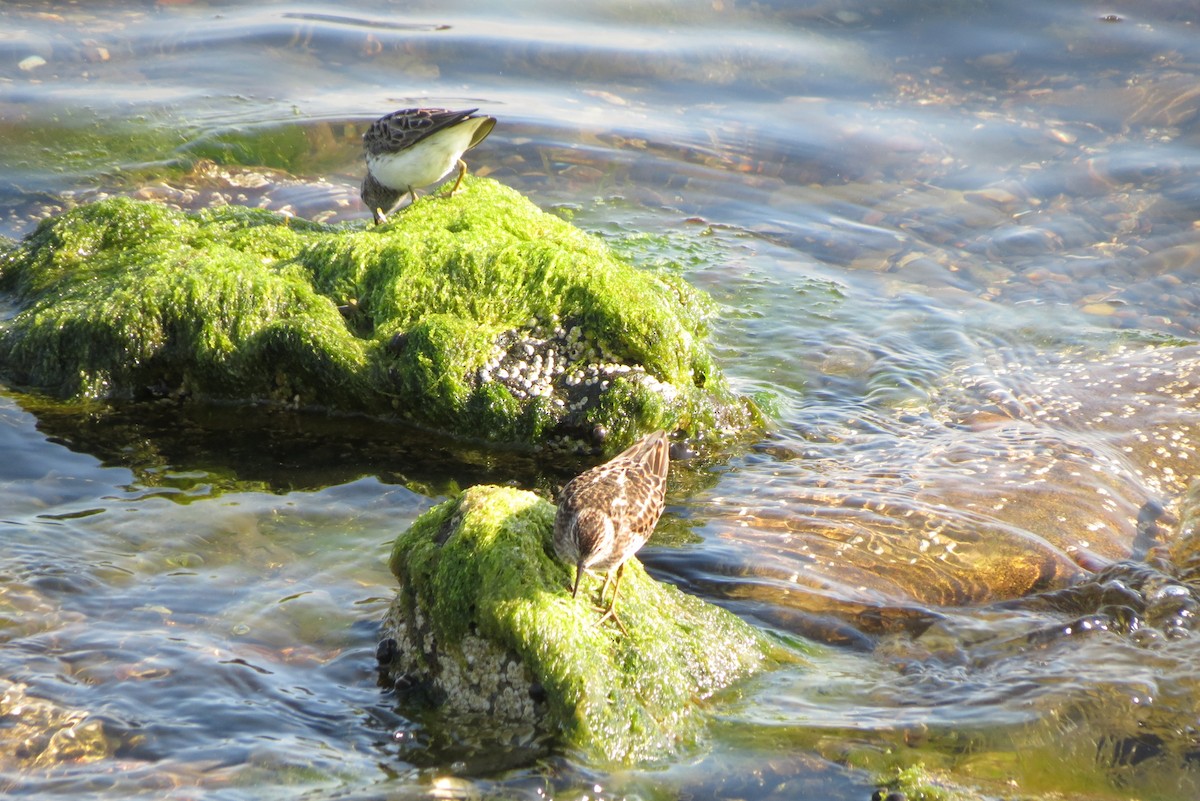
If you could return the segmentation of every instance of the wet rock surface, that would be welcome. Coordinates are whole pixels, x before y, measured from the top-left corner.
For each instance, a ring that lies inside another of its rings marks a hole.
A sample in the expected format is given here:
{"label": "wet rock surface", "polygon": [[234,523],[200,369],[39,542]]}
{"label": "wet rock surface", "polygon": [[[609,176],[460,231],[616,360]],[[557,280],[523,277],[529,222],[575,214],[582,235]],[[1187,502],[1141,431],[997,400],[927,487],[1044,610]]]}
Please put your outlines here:
{"label": "wet rock surface", "polygon": [[118,198],[80,207],[44,223],[26,240],[5,249],[0,277],[18,309],[0,330],[0,361],[10,380],[71,400],[161,398],[258,402],[394,417],[461,437],[529,447],[617,450],[645,431],[666,426],[714,442],[751,423],[750,404],[730,394],[704,345],[706,304],[702,295],[673,274],[641,272],[617,259],[604,245],[493,182],[474,178],[456,199],[428,198],[379,229],[363,231],[307,222],[239,206],[222,206],[193,215]]}
{"label": "wet rock surface", "polygon": [[568,569],[554,558],[551,537],[555,507],[529,492],[477,485],[425,514],[395,542],[391,564],[401,586],[386,618],[379,654],[382,679],[402,699],[434,710],[438,727],[481,749],[492,743],[523,752],[559,744],[600,762],[635,763],[681,754],[695,747],[705,736],[704,700],[782,657],[784,652],[729,613],[649,578],[634,558],[626,567],[620,595],[624,633],[610,621],[597,625],[601,615],[591,607],[592,580],[586,580],[577,599],[570,596]]}

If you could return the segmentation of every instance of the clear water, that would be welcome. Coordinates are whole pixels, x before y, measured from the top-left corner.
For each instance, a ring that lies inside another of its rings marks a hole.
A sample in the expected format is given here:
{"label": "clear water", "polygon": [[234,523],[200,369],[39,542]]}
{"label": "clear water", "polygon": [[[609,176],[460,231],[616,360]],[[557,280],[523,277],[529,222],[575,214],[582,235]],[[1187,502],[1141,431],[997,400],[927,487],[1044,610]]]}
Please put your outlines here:
{"label": "clear water", "polygon": [[[1196,793],[1194,726],[1200,703],[1187,603],[1148,636],[1085,623],[1072,611],[1003,603],[1082,578],[1114,560],[1140,556],[1138,514],[1156,503],[1167,531],[1197,470],[1189,445],[1200,418],[1186,394],[1198,331],[1200,13],[1189,3],[696,3],[347,3],[7,3],[0,6],[0,233],[19,238],[54,208],[114,191],[202,206],[214,192],[319,219],[358,219],[362,123],[404,105],[479,106],[501,121],[470,164],[601,235],[635,259],[677,269],[720,301],[712,342],[737,389],[765,395],[778,414],[765,440],[711,462],[677,466],[661,534],[642,554],[651,571],[775,631],[824,643],[808,667],[765,675],[719,700],[710,748],[675,763],[610,774],[563,757],[517,765],[434,741],[375,685],[373,651],[393,583],[385,564],[391,538],[428,507],[464,485],[509,481],[548,492],[574,468],[454,444],[405,431],[282,413],[162,409],[65,411],[11,390],[0,409],[0,674],[27,698],[103,726],[110,751],[60,765],[0,754],[0,784],[9,795],[186,798],[562,797],[567,798],[869,798],[875,769],[919,762],[981,787],[1092,798],[1190,798]],[[236,184],[192,167],[199,157],[258,172]]]}

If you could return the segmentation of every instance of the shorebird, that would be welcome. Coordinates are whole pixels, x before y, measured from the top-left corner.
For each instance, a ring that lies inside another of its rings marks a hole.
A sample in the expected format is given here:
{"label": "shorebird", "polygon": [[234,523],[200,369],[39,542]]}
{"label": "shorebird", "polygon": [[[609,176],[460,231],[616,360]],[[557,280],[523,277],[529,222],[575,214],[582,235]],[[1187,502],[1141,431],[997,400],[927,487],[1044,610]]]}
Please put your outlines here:
{"label": "shorebird", "polygon": [[[600,593],[600,611],[604,612],[598,623],[611,617],[622,631],[626,631],[616,612],[619,584],[624,565],[642,546],[651,534],[663,510],[665,484],[669,463],[669,445],[665,431],[658,431],[643,438],[608,462],[586,471],[569,482],[561,492],[554,525],[554,549],[559,558],[576,569],[572,598],[577,595],[582,574],[590,570],[604,570],[606,574]],[[604,608],[604,593],[611,580],[613,585],[612,601]]]}
{"label": "shorebird", "polygon": [[494,117],[473,114],[477,109],[458,111],[430,108],[410,108],[393,112],[375,121],[363,136],[367,170],[361,189],[361,198],[371,211],[376,224],[381,224],[406,193],[415,202],[415,190],[436,183],[446,177],[457,164],[459,171],[451,194],[457,191],[466,172],[463,154],[486,138],[497,122]]}

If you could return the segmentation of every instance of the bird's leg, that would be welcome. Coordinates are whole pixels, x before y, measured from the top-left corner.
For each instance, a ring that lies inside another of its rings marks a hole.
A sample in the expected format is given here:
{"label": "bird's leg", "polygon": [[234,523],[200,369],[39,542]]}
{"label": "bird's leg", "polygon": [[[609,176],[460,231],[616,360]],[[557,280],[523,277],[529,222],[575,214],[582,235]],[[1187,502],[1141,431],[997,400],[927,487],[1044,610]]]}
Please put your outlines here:
{"label": "bird's leg", "polygon": [[[622,632],[628,637],[628,632],[623,623],[617,614],[616,609],[620,580],[623,572],[624,562],[618,566],[613,583],[613,594],[611,602],[606,611],[602,606],[600,610],[605,613],[596,621],[596,625],[601,624],[605,619],[611,618]],[[603,594],[613,573],[606,574],[606,578],[601,590],[600,600],[603,606]]]}
{"label": "bird's leg", "polygon": [[597,612],[607,612],[606,608],[603,604],[604,594],[612,577],[611,570],[605,574],[605,578],[600,589],[596,602],[592,604],[592,609]]}
{"label": "bird's leg", "polygon": [[599,601],[600,606],[599,611],[605,611],[604,602],[604,596],[613,577],[613,571],[606,572],[604,581],[600,590]]}
{"label": "bird's leg", "polygon": [[460,187],[467,170],[467,166],[464,160],[460,158],[458,161],[459,172],[456,180],[448,195],[452,197],[456,194]]}

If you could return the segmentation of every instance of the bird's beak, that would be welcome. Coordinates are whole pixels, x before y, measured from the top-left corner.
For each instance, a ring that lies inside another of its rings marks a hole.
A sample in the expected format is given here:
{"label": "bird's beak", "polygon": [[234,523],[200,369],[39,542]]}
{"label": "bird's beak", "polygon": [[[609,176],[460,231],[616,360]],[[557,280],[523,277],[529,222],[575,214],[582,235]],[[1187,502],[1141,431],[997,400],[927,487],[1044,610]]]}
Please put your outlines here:
{"label": "bird's beak", "polygon": [[583,558],[581,557],[578,562],[576,568],[576,575],[572,593],[572,599],[576,597],[581,578],[583,571],[582,562],[583,564]]}

